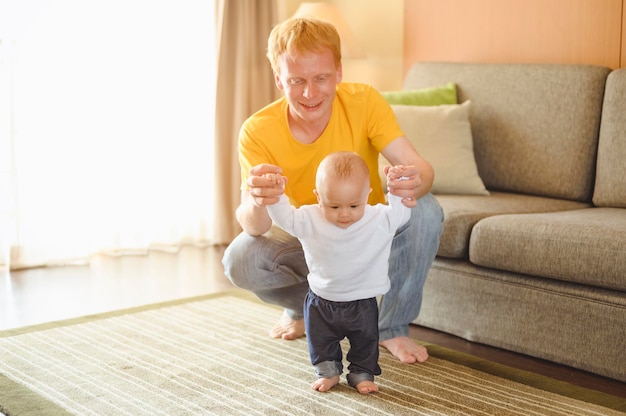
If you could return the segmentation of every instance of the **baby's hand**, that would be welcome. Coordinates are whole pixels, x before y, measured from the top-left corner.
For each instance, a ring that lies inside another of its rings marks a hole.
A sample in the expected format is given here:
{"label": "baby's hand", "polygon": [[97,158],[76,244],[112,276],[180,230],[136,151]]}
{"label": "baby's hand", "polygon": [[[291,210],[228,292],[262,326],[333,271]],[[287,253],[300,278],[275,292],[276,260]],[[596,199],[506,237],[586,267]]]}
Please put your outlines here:
{"label": "baby's hand", "polygon": [[402,165],[400,165],[390,166],[387,172],[387,181],[398,180],[408,180],[409,178],[406,174],[405,176],[406,167]]}
{"label": "baby's hand", "polygon": [[275,173],[267,173],[263,175],[264,178],[270,180],[273,185],[284,187],[285,181],[283,177],[279,174]]}
{"label": "baby's hand", "polygon": [[387,186],[390,194],[395,195],[402,198],[402,203],[409,208],[415,207],[417,202],[416,198],[421,184],[421,180],[419,176],[419,172],[414,166],[408,165],[396,165],[390,167],[386,165],[385,169],[387,180]]}

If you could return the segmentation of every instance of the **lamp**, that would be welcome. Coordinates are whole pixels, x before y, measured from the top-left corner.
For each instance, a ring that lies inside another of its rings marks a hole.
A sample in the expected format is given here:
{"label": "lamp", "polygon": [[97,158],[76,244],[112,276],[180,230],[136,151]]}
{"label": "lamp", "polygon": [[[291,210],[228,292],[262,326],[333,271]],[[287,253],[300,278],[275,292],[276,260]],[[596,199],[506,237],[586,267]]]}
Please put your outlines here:
{"label": "lamp", "polygon": [[355,59],[367,57],[365,53],[358,43],[353,33],[337,7],[321,2],[304,2],[299,7],[293,16],[294,17],[313,16],[324,20],[332,24],[338,31],[341,41],[341,49],[342,57]]}

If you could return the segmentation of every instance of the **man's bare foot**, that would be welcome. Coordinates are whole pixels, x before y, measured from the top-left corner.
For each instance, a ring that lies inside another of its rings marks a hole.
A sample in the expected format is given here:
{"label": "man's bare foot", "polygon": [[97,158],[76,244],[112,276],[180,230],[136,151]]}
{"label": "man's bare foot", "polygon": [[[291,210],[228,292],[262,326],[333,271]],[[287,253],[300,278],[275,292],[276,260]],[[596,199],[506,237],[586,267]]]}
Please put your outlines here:
{"label": "man's bare foot", "polygon": [[325,392],[330,390],[334,386],[338,384],[341,376],[337,375],[330,378],[320,378],[314,382],[311,386],[313,390],[316,390],[321,392]]}
{"label": "man's bare foot", "polygon": [[286,311],[284,311],[280,319],[270,331],[270,336],[274,338],[281,338],[285,340],[293,340],[304,336],[305,332],[304,320],[295,320],[291,318],[287,315]]}
{"label": "man's bare foot", "polygon": [[363,381],[358,383],[357,383],[355,387],[361,394],[368,394],[373,392],[377,392],[379,390],[377,385],[372,381],[366,380]]}
{"label": "man's bare foot", "polygon": [[382,341],[379,344],[385,348],[394,356],[402,362],[407,363],[424,362],[429,358],[427,349],[423,346],[416,343],[410,338],[401,336]]}

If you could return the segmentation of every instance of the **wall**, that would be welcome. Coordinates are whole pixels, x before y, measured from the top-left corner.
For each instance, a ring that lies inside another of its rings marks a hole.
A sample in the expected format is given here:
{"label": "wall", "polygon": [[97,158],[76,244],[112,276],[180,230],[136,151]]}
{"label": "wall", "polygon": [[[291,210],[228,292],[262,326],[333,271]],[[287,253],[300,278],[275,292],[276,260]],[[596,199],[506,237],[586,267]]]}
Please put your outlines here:
{"label": "wall", "polygon": [[[344,81],[366,82],[381,90],[401,89],[405,71],[417,61],[532,62],[597,64],[613,68],[626,67],[626,21],[625,0],[361,0],[327,0],[325,2],[338,7],[367,54],[365,59],[343,59]],[[280,20],[286,19],[296,11],[302,0],[277,0]]]}
{"label": "wall", "polygon": [[626,19],[623,0],[420,0],[404,0],[404,67],[405,71],[416,61],[455,61],[594,64],[616,68],[626,66]]}
{"label": "wall", "polygon": [[[364,82],[372,85],[379,90],[393,90],[401,88],[404,74],[403,65],[403,28],[404,0],[328,0],[324,2],[334,5],[340,10],[361,46],[365,51],[366,57],[362,59],[343,59],[343,80],[351,82]],[[276,0],[279,7],[279,19],[283,20],[291,16],[303,1],[299,0]]]}
{"label": "wall", "polygon": [[622,33],[621,46],[621,54],[620,67],[626,67],[626,0],[622,0],[622,24],[621,29]]}

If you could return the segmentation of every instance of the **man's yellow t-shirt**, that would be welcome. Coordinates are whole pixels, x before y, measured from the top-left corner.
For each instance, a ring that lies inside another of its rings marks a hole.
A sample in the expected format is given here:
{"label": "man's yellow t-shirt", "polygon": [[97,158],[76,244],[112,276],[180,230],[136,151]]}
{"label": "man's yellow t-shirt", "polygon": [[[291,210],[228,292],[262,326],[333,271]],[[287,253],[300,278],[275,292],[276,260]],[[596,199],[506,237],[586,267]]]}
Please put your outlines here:
{"label": "man's yellow t-shirt", "polygon": [[369,168],[372,191],[368,200],[370,204],[384,202],[385,198],[378,172],[378,153],[393,140],[404,135],[391,108],[382,96],[369,85],[354,83],[339,83],[333,105],[331,119],[321,136],[311,144],[300,143],[291,134],[287,120],[288,103],[284,97],[274,102],[252,115],[242,126],[239,137],[239,158],[242,179],[241,190],[247,190],[249,171],[252,167],[262,163],[267,163],[279,166],[288,180],[285,192],[294,206],[318,203],[314,194],[316,169],[318,165],[325,156],[335,151],[354,151],[363,157]]}

